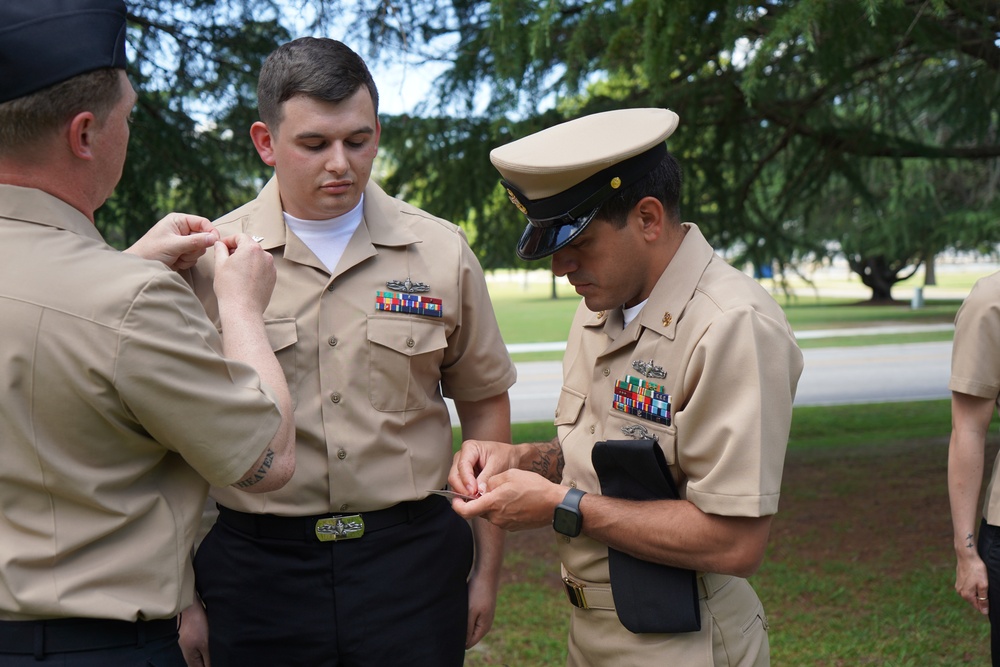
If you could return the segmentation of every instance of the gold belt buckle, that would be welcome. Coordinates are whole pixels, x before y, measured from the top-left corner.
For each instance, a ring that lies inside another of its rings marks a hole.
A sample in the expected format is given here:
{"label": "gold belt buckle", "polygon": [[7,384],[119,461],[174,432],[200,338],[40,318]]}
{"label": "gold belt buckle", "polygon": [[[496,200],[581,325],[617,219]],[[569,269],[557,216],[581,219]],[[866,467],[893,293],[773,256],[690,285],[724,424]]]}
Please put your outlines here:
{"label": "gold belt buckle", "polygon": [[586,601],[586,597],[584,591],[585,585],[578,582],[568,577],[562,577],[569,600],[573,605],[579,608],[585,609],[589,608]]}
{"label": "gold belt buckle", "polygon": [[318,540],[324,542],[361,538],[364,534],[364,522],[361,515],[348,515],[320,519],[316,521],[315,533]]}

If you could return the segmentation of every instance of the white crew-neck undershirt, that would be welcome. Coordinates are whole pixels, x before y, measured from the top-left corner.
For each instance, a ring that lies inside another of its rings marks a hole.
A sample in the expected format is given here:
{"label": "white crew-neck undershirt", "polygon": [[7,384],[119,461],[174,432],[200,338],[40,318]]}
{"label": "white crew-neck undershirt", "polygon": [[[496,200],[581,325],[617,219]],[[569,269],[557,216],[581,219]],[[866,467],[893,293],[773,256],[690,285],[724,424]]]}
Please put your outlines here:
{"label": "white crew-neck undershirt", "polygon": [[321,261],[331,274],[339,262],[351,238],[363,219],[363,195],[355,208],[341,216],[324,220],[305,220],[297,218],[283,211],[284,220],[289,228]]}

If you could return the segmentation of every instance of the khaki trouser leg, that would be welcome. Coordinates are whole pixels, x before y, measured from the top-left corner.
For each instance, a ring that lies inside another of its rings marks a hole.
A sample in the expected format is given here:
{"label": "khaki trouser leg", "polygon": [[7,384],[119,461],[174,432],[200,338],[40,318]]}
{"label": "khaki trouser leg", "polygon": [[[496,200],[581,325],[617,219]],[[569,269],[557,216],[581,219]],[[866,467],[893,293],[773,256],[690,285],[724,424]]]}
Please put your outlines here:
{"label": "khaki trouser leg", "polygon": [[767,667],[770,663],[766,620],[761,603],[747,580],[708,573],[704,578],[708,596],[701,599],[702,628],[699,632],[679,634],[633,634],[622,626],[613,610],[586,610],[573,607],[568,644],[567,667],[676,667]]}

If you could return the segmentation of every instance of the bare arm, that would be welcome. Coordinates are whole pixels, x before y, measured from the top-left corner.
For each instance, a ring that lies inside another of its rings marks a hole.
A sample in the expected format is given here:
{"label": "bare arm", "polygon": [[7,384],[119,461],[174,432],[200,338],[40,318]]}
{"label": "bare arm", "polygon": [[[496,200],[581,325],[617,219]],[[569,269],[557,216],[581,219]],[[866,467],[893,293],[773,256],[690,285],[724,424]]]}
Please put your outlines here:
{"label": "bare arm", "polygon": [[[466,647],[470,648],[480,641],[490,629],[494,617],[505,536],[503,531],[484,520],[477,518],[471,521],[475,544],[476,557],[469,583],[469,612]],[[508,443],[511,438],[509,397],[506,392],[497,396],[475,402],[455,401],[455,406],[461,423],[463,438],[495,441]]]}
{"label": "bare arm", "polygon": [[583,519],[583,533],[603,543],[644,560],[697,570],[748,577],[760,567],[767,544],[772,517],[735,517],[706,514],[687,500],[629,501],[587,493],[581,501],[580,508]]}
{"label": "bare arm", "polygon": [[272,257],[249,237],[241,234],[215,244],[215,288],[219,304],[219,314],[223,332],[223,353],[228,358],[246,363],[257,371],[263,383],[270,387],[278,398],[282,419],[279,429],[256,462],[234,486],[248,492],[257,493],[269,491],[282,487],[291,477],[295,467],[294,443],[295,439],[292,401],[284,374],[273,353],[265,331],[262,315],[275,284],[275,273]]}
{"label": "bare arm", "polygon": [[979,500],[984,466],[985,442],[995,403],[993,399],[977,397],[959,392],[952,392],[952,430],[949,448],[948,473],[948,483],[953,529],[953,539],[957,562],[955,588],[960,595],[982,613],[988,613],[988,602],[979,598],[987,598],[988,586],[986,567],[976,550],[975,533],[980,513]]}

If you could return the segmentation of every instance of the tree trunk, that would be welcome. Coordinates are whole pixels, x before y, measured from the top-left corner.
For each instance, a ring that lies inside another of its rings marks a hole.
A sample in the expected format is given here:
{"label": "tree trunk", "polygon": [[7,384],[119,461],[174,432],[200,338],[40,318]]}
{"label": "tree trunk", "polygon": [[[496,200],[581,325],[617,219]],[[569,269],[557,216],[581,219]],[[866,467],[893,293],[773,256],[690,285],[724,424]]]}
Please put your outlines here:
{"label": "tree trunk", "polygon": [[925,261],[925,277],[924,286],[932,286],[937,285],[936,278],[935,260],[936,258],[933,253],[927,253]]}
{"label": "tree trunk", "polygon": [[552,272],[551,279],[551,299],[555,300],[558,299],[557,290],[557,279],[556,275]]}

